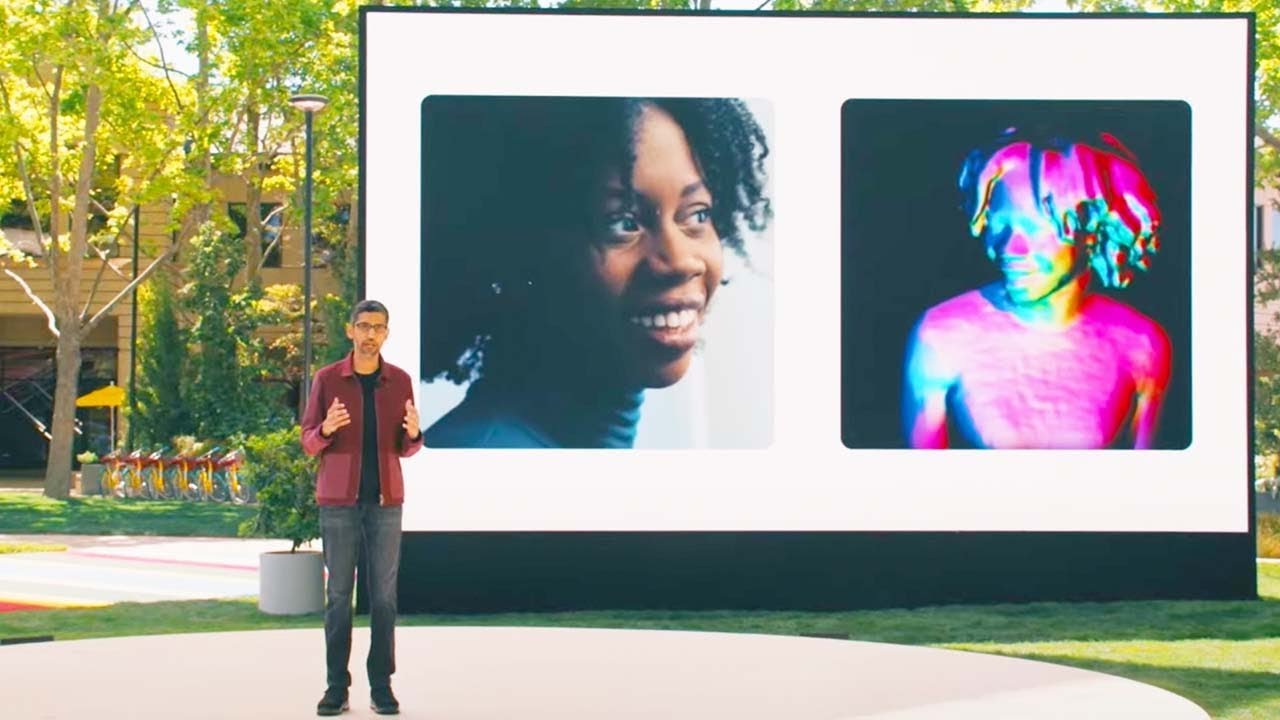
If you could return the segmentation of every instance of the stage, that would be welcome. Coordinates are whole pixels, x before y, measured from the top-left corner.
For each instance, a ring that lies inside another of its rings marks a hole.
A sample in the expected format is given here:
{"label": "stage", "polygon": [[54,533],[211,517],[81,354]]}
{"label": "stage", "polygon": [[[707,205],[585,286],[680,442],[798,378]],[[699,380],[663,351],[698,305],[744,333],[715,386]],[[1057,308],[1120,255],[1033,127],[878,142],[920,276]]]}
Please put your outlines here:
{"label": "stage", "polygon": [[[1028,719],[1207,720],[1209,715],[1189,701],[1160,689],[1116,677],[1038,662],[948,650],[825,639],[693,632],[493,627],[411,627],[397,629],[398,671],[392,680],[405,717],[433,720],[711,720],[1024,720]],[[324,641],[321,629],[191,634],[18,644],[0,647],[0,675],[5,681],[4,717],[19,719],[131,718],[137,720],[315,717],[315,705],[324,690]],[[369,630],[357,627],[353,640],[351,709],[344,717],[372,717],[364,668]]]}

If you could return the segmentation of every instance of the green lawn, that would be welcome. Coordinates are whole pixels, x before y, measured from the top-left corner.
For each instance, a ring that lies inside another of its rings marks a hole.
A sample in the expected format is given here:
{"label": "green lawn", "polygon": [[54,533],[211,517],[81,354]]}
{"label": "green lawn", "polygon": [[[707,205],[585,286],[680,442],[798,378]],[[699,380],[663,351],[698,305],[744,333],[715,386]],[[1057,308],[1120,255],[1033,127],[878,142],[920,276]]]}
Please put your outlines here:
{"label": "green lawn", "polygon": [[0,534],[70,534],[234,537],[240,522],[256,513],[256,508],[226,503],[206,503],[86,497],[59,501],[34,493],[0,493]]}
{"label": "green lawn", "polygon": [[[970,650],[1042,660],[1110,673],[1169,689],[1205,707],[1216,720],[1275,720],[1280,712],[1280,565],[1264,565],[1259,568],[1259,589],[1263,601],[1186,602],[1044,603],[986,606],[950,606],[915,609],[824,613],[792,612],[628,612],[624,611],[452,616],[402,615],[401,625],[474,625],[666,629],[824,636]],[[127,635],[289,628],[321,628],[321,616],[282,618],[260,614],[251,600],[124,604],[98,609],[0,613],[0,638],[51,635],[60,640]]]}

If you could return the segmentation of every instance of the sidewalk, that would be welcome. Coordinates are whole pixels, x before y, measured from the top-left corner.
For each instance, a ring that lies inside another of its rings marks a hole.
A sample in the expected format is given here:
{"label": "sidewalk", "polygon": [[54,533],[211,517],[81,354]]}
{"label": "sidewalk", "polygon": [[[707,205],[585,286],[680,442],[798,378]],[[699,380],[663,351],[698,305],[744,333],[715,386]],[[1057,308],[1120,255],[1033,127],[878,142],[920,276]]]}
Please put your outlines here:
{"label": "sidewalk", "polygon": [[[39,534],[0,534],[0,543],[64,544],[68,551],[0,554],[0,611],[58,607],[99,607],[121,602],[232,598],[258,595],[259,555],[264,552],[289,551],[292,542],[285,540],[191,537]],[[40,493],[43,485],[43,471],[6,470],[0,477],[0,493]],[[303,549],[320,549],[318,541]]]}
{"label": "sidewalk", "polygon": [[288,551],[292,544],[287,540],[217,538],[56,535],[0,535],[0,541],[68,545],[67,552],[43,552],[0,555],[0,605],[18,609],[28,607],[98,607],[119,602],[137,602],[244,597],[258,595],[258,556],[263,552]]}

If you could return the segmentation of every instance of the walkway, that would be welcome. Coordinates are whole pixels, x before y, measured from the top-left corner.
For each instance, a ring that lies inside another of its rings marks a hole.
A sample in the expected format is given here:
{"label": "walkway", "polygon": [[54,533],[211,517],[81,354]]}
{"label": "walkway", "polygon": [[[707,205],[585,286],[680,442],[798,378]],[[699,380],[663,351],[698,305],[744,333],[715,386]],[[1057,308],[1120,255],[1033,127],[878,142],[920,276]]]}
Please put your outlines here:
{"label": "walkway", "polygon": [[0,555],[0,611],[41,607],[97,607],[119,602],[140,602],[241,597],[258,595],[258,557],[262,552],[288,550],[291,542],[284,540],[217,538],[54,535],[0,535],[0,543],[66,544],[68,551]]}

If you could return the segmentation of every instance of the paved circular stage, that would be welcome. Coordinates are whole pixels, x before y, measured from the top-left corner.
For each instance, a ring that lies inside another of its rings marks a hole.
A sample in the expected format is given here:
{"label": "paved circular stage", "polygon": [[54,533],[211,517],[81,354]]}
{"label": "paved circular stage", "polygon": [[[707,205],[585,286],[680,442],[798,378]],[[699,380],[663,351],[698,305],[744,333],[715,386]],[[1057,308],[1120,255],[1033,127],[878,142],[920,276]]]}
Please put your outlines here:
{"label": "paved circular stage", "polygon": [[[1044,663],[972,653],[874,643],[773,636],[690,632],[538,628],[414,627],[397,630],[398,671],[393,682],[405,718],[444,720],[764,720],[1051,720],[1056,719],[1207,720],[1208,715],[1193,703],[1163,690],[1116,677]],[[324,632],[311,629],[230,633],[171,635],[0,646],[0,678],[4,679],[3,717],[16,719],[127,718],[153,720],[180,718],[312,718],[324,684]],[[352,708],[344,717],[372,717],[363,667],[368,629],[356,628],[352,660]]]}

